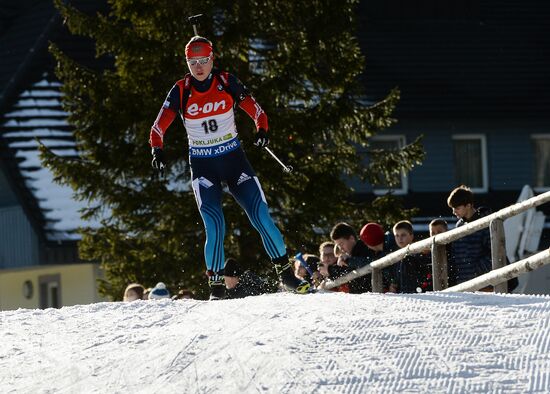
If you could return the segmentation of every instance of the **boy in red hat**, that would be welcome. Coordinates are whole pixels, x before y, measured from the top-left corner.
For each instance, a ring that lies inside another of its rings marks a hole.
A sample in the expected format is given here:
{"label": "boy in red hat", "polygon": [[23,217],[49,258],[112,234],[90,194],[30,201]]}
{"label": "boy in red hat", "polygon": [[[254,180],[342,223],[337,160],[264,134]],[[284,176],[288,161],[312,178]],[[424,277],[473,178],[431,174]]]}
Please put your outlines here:
{"label": "boy in red hat", "polygon": [[[360,232],[360,238],[370,250],[374,252],[373,260],[377,260],[398,249],[398,247],[393,236],[390,232],[384,232],[382,225],[372,222],[363,226]],[[382,270],[383,276],[383,282],[385,291],[396,292],[396,287],[391,285],[392,283],[396,283],[395,272],[395,268],[391,266]]]}
{"label": "boy in red hat", "polygon": [[377,223],[368,223],[364,225],[360,232],[360,237],[367,247],[376,252],[382,252],[384,248],[384,230],[382,226]]}

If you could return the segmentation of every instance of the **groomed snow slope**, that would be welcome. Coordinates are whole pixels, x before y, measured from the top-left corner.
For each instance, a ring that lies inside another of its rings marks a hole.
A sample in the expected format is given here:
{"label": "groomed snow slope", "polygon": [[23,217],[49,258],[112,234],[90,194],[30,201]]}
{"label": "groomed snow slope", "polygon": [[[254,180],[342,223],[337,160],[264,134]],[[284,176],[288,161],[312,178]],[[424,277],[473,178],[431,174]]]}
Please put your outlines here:
{"label": "groomed snow slope", "polygon": [[214,302],[188,300],[176,301],[142,301],[131,303],[105,303],[45,310],[20,310],[0,313],[0,392],[8,393],[144,392],[149,393],[419,393],[550,393],[550,297],[482,294],[352,295],[331,293],[308,295],[277,294]]}

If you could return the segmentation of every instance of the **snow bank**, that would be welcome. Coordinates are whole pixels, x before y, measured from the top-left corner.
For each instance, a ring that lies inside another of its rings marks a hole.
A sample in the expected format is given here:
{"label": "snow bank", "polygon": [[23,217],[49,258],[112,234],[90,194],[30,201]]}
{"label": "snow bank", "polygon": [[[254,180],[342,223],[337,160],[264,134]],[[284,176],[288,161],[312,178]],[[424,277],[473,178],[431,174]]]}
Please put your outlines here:
{"label": "snow bank", "polygon": [[143,392],[150,393],[218,392],[223,393],[390,393],[399,392],[464,393],[469,392],[550,393],[550,296],[537,296],[477,294],[355,295],[329,293],[302,296],[287,294],[276,294],[244,299],[209,302],[189,300],[140,301],[132,303],[105,303],[45,310],[19,310],[0,313],[0,386],[3,393]]}

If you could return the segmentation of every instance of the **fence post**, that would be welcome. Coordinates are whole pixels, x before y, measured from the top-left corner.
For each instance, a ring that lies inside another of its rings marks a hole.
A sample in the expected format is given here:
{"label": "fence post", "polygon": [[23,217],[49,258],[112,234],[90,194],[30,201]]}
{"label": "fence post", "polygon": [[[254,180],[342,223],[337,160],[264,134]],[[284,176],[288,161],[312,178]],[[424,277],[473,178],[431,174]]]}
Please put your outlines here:
{"label": "fence post", "polygon": [[436,244],[435,239],[432,243],[431,249],[432,269],[433,291],[439,291],[448,288],[447,246],[443,244]]}
{"label": "fence post", "polygon": [[371,281],[372,285],[372,292],[378,293],[382,293],[383,291],[383,279],[382,270],[380,269],[373,269],[372,272],[372,277]]}
{"label": "fence post", "polygon": [[[492,260],[492,270],[498,269],[506,266],[506,259],[505,236],[503,223],[503,219],[493,219],[490,223],[491,252]],[[508,288],[507,281],[506,281],[494,286],[494,293],[508,293]]]}

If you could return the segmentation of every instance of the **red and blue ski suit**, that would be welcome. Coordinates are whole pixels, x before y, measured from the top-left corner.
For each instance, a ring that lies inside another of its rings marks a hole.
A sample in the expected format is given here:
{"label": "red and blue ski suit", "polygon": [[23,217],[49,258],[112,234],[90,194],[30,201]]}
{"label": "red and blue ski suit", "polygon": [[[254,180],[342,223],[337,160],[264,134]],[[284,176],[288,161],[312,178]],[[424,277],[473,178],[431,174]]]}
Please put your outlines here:
{"label": "red and blue ski suit", "polygon": [[266,114],[240,81],[229,73],[214,70],[205,81],[198,81],[189,74],[183,79],[177,82],[170,91],[151,129],[150,138],[151,147],[163,147],[164,134],[179,112],[185,126],[189,143],[189,159],[192,176],[192,185],[199,211],[204,223],[206,235],[204,252],[207,269],[215,273],[221,273],[225,262],[224,253],[225,219],[222,210],[222,183],[227,184],[230,192],[245,211],[252,224],[261,236],[265,250],[273,261],[286,256],[286,250],[282,235],[270,215],[266,200],[258,179],[245,154],[238,139],[234,116],[234,109],[237,105],[247,113],[255,122],[257,129],[262,128],[267,131],[268,127]]}

